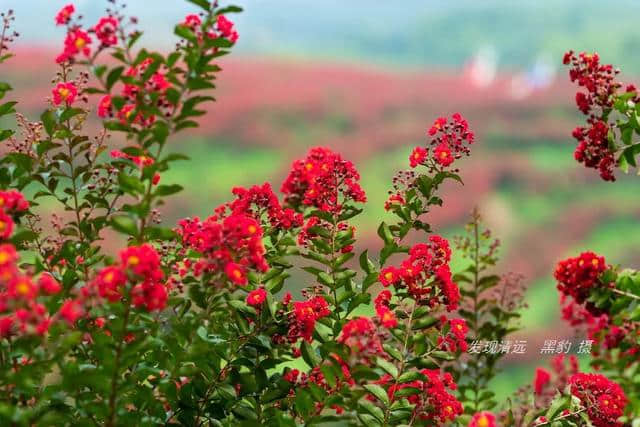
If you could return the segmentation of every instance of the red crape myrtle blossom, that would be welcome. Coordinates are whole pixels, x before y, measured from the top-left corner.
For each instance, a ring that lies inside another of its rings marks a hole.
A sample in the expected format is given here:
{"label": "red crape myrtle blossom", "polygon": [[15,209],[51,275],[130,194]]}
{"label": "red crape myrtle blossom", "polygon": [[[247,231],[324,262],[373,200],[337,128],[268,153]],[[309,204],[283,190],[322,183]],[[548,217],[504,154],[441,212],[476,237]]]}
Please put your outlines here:
{"label": "red crape myrtle blossom", "polygon": [[447,390],[456,390],[457,386],[450,373],[442,373],[438,370],[423,369],[419,372],[427,378],[423,379],[401,384],[395,384],[392,378],[387,374],[375,383],[382,385],[391,384],[387,391],[389,398],[393,400],[396,392],[406,388],[417,389],[416,393],[403,397],[407,398],[409,402],[415,405],[414,411],[414,415],[420,419],[435,422],[445,423],[453,421],[459,415],[463,413],[463,409],[462,404]]}
{"label": "red crape myrtle blossom", "polygon": [[469,422],[468,427],[496,427],[496,418],[494,414],[490,412],[486,411],[475,413]]}
{"label": "red crape myrtle blossom", "polygon": [[[238,32],[234,28],[234,23],[225,16],[223,15],[217,15],[216,22],[214,28],[210,30],[205,34],[209,39],[226,38],[229,42],[234,43],[238,40],[239,36]],[[202,41],[205,35],[202,31],[202,21],[199,15],[193,14],[188,14],[185,18],[181,25],[186,27],[195,33],[199,41]]]}
{"label": "red crape myrtle blossom", "polygon": [[237,198],[223,206],[229,209],[232,214],[243,214],[253,218],[259,222],[263,213],[266,213],[270,226],[280,229],[285,230],[302,226],[303,222],[303,216],[292,209],[288,208],[283,208],[277,196],[273,191],[270,183],[265,183],[261,186],[255,185],[249,188],[239,187],[233,188],[232,193]]}
{"label": "red crape myrtle blossom", "polygon": [[466,340],[466,335],[469,329],[464,319],[451,319],[447,320],[446,316],[442,316],[441,321],[442,324],[448,327],[444,329],[448,332],[443,336],[438,336],[438,345],[442,348],[451,352],[457,352],[458,350],[462,352],[466,351],[468,347]]}
{"label": "red crape myrtle blossom", "polygon": [[63,104],[63,103],[68,106],[72,104],[75,100],[78,94],[78,90],[76,86],[73,82],[62,82],[57,84],[55,88],[52,90],[53,100],[53,104],[57,106]]}
{"label": "red crape myrtle blossom", "polygon": [[315,329],[316,321],[321,318],[331,315],[328,304],[324,298],[320,296],[316,296],[306,301],[294,302],[292,311],[289,315],[289,329],[287,334],[287,338],[290,343],[294,343],[300,338],[308,342],[312,342],[312,335]]}
{"label": "red crape myrtle blossom", "polygon": [[379,320],[382,326],[386,328],[393,328],[397,326],[398,322],[394,312],[390,308],[391,293],[389,290],[385,289],[378,294],[374,301],[374,307]]}
{"label": "red crape myrtle blossom", "polygon": [[533,382],[534,389],[534,393],[538,395],[542,394],[545,387],[551,380],[551,374],[545,368],[537,367],[535,372],[534,383]]}
{"label": "red crape myrtle blossom", "polygon": [[600,282],[599,278],[601,274],[609,268],[604,257],[588,251],[582,253],[577,257],[569,258],[559,262],[554,273],[554,277],[558,281],[557,288],[561,293],[572,297],[579,303],[583,303],[590,293],[593,288],[605,285]]}
{"label": "red crape myrtle blossom", "polygon": [[448,167],[457,159],[470,154],[470,146],[474,141],[474,133],[469,130],[468,122],[458,113],[454,113],[450,120],[444,117],[437,118],[434,123],[427,132],[429,137],[431,137],[430,145],[432,148],[432,155],[429,159],[427,148],[419,147],[414,148],[409,158],[411,167],[414,168],[421,164],[435,170],[437,166],[442,167]]}
{"label": "red crape myrtle blossom", "polygon": [[289,174],[282,185],[281,191],[285,196],[285,201],[294,207],[303,206],[311,206],[324,211],[336,214],[342,210],[344,204],[350,202],[366,203],[366,196],[359,183],[360,176],[352,163],[342,159],[341,155],[323,147],[316,147],[310,149],[305,159],[295,161]]}
{"label": "red crape myrtle blossom", "polygon": [[65,39],[63,52],[55,59],[57,63],[71,62],[76,60],[77,56],[81,54],[88,58],[91,53],[90,45],[92,44],[92,40],[88,33],[79,28],[70,28]]}
{"label": "red crape myrtle blossom", "polygon": [[117,34],[117,29],[119,24],[117,19],[112,16],[101,17],[98,22],[93,28],[94,33],[103,46],[107,47],[111,46],[116,45],[118,41]]}
{"label": "red crape myrtle blossom", "polygon": [[160,257],[154,248],[147,243],[140,246],[132,246],[121,251],[119,255],[120,263],[102,269],[90,284],[97,291],[100,296],[112,302],[116,302],[128,297],[126,284],[131,284],[130,295],[131,303],[137,307],[144,307],[147,311],[162,310],[166,305],[168,295],[166,286],[163,282],[164,274],[161,268]]}
{"label": "red crape myrtle blossom", "polygon": [[595,427],[600,427],[621,426],[622,424],[617,421],[624,413],[624,409],[628,402],[624,392],[620,386],[603,375],[599,374],[581,373],[577,373],[569,379],[571,394],[579,398],[586,409],[590,419]]}
{"label": "red crape myrtle blossom", "polygon": [[447,240],[439,236],[434,235],[429,237],[429,243],[422,243],[414,245],[409,251],[409,257],[402,262],[398,267],[392,266],[382,269],[379,276],[379,281],[385,286],[393,285],[397,289],[406,288],[408,293],[419,303],[433,307],[439,304],[444,304],[449,311],[456,310],[460,297],[459,287],[452,281],[452,275],[448,264],[451,256],[451,251]]}
{"label": "red crape myrtle blossom", "polygon": [[[41,274],[38,280],[20,271],[18,267],[19,256],[14,246],[10,244],[0,244],[0,337],[6,338],[16,335],[45,335],[56,316],[51,316],[42,301],[42,297],[58,294],[61,290],[61,286],[54,277],[47,273]],[[62,309],[58,316],[64,318]]]}
{"label": "red crape myrtle blossom", "polygon": [[256,307],[260,307],[266,299],[267,293],[264,288],[259,288],[252,291],[247,295],[246,301],[248,305]]}
{"label": "red crape myrtle blossom", "polygon": [[338,342],[346,345],[350,348],[352,356],[360,363],[370,366],[372,365],[376,357],[381,357],[385,358],[386,354],[382,346],[383,336],[379,333],[378,328],[374,321],[368,317],[360,317],[352,319],[345,323],[338,338]]}
{"label": "red crape myrtle blossom", "polygon": [[65,6],[56,14],[55,19],[56,26],[57,25],[64,25],[68,24],[71,19],[74,12],[75,12],[75,8],[73,4],[69,4]]}
{"label": "red crape myrtle blossom", "polygon": [[180,220],[177,232],[182,238],[182,243],[185,249],[193,249],[205,255],[193,264],[194,274],[198,276],[204,272],[212,274],[224,274],[227,279],[238,285],[246,285],[248,269],[266,273],[268,266],[265,256],[265,249],[262,241],[263,233],[262,227],[255,219],[243,214],[232,214],[226,218],[214,215],[202,221],[198,218]]}
{"label": "red crape myrtle blossom", "polygon": [[[615,79],[619,71],[609,64],[601,64],[598,53],[589,53],[583,52],[576,56],[572,50],[564,54],[563,63],[570,66],[569,75],[572,82],[575,82],[586,91],[578,91],[575,98],[578,109],[587,116],[587,127],[578,126],[573,132],[573,137],[579,142],[574,154],[575,159],[589,168],[598,169],[601,177],[607,181],[614,181],[613,169],[616,164],[613,151],[608,140],[608,133],[611,127],[608,121],[608,115],[613,106],[617,94],[622,84]],[[635,88],[629,86],[628,91],[634,92]]]}

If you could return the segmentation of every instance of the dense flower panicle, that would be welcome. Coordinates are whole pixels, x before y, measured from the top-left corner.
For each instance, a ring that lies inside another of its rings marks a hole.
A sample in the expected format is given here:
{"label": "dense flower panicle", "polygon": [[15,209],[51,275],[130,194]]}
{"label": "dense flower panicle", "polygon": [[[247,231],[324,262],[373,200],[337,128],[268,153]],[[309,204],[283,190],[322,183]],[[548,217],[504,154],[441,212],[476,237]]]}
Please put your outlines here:
{"label": "dense flower panicle", "polygon": [[569,258],[559,262],[554,273],[554,277],[558,281],[557,288],[563,294],[571,296],[579,303],[584,302],[593,288],[605,285],[600,282],[599,276],[609,268],[604,257],[588,251],[582,253],[577,257]]}
{"label": "dense flower panicle", "polygon": [[111,46],[116,45],[118,41],[117,32],[118,25],[118,21],[115,17],[111,16],[101,17],[98,23],[92,28],[96,36],[103,46],[107,47]]}
{"label": "dense flower panicle", "polygon": [[287,334],[287,338],[290,343],[294,343],[301,338],[311,343],[313,333],[315,329],[316,321],[319,319],[330,315],[329,307],[325,299],[319,296],[316,296],[306,301],[294,302],[292,311],[289,315],[289,329]]}
{"label": "dense flower panicle", "polygon": [[233,214],[243,214],[251,217],[260,222],[263,212],[265,212],[271,226],[285,230],[302,226],[303,222],[303,215],[289,208],[283,209],[277,196],[273,191],[270,183],[265,183],[261,186],[256,185],[249,188],[237,187],[233,188],[232,192],[236,198],[224,206],[230,210]]}
{"label": "dense flower panicle", "polygon": [[44,272],[37,279],[28,274],[21,272],[18,266],[19,256],[14,246],[8,243],[0,245],[0,336],[5,338],[15,335],[45,335],[54,319],[60,317],[64,318],[64,312],[50,314],[46,307],[40,301],[47,296],[58,294],[62,288],[58,281],[50,273]]}
{"label": "dense flower panicle", "polygon": [[310,149],[305,159],[295,161],[289,174],[282,185],[281,191],[285,196],[285,201],[293,207],[303,206],[312,206],[324,211],[336,214],[342,211],[344,203],[358,202],[362,203],[366,202],[366,196],[359,183],[360,175],[351,162],[343,160],[341,155],[321,146]]}
{"label": "dense flower panicle", "polygon": [[[581,53],[576,56],[572,50],[564,54],[563,63],[570,66],[569,75],[572,82],[576,83],[587,92],[580,91],[576,93],[575,99],[577,107],[587,118],[587,127],[577,127],[573,132],[573,137],[579,142],[574,154],[575,159],[586,167],[599,170],[600,176],[607,181],[615,181],[613,169],[616,165],[615,157],[608,140],[608,133],[611,126],[607,121],[608,112],[613,106],[618,92],[623,85],[615,79],[619,71],[609,64],[601,64],[598,53]],[[628,86],[627,92],[635,92],[634,86]]]}
{"label": "dense flower panicle", "polygon": [[164,273],[161,267],[160,257],[154,248],[147,243],[140,246],[128,247],[120,252],[119,257],[120,263],[108,266],[99,271],[96,276],[90,284],[91,288],[96,290],[99,296],[113,302],[118,302],[127,296],[127,285],[131,283],[130,294],[130,302],[137,307],[144,307],[148,311],[160,310],[165,307],[168,298],[167,285],[163,282]]}
{"label": "dense flower panicle", "polygon": [[265,256],[265,249],[262,241],[263,233],[261,225],[253,218],[244,214],[232,214],[222,218],[218,215],[214,215],[202,221],[198,218],[180,220],[177,232],[182,238],[182,244],[186,248],[195,250],[205,255],[194,264],[194,274],[199,275],[204,272],[215,274],[222,273],[232,282],[239,285],[245,285],[247,281],[247,274],[250,269],[260,272],[266,272],[269,268]]}
{"label": "dense flower panicle", "polygon": [[624,413],[624,409],[628,402],[624,392],[620,386],[603,375],[599,374],[583,373],[576,373],[568,380],[571,387],[571,394],[579,398],[584,406],[587,408],[587,412],[591,421],[595,427],[602,427],[621,426],[622,424],[617,421]]}
{"label": "dense flower panicle", "polygon": [[443,117],[437,118],[426,134],[431,138],[430,144],[433,149],[431,158],[428,157],[428,149],[419,146],[415,148],[409,158],[411,167],[414,168],[420,165],[427,166],[434,170],[437,166],[446,167],[450,166],[455,160],[470,154],[470,146],[474,141],[474,133],[469,130],[468,122],[458,113],[454,113],[450,119]]}
{"label": "dense flower panicle", "polygon": [[56,26],[57,25],[64,25],[68,24],[71,19],[74,12],[75,12],[75,8],[73,4],[69,4],[65,6],[56,14],[55,19]]}
{"label": "dense flower panicle", "polygon": [[475,413],[469,422],[468,427],[496,427],[496,418],[494,414],[490,412],[486,411]]}
{"label": "dense flower panicle", "polygon": [[457,417],[463,413],[463,408],[461,403],[447,390],[456,390],[457,386],[450,373],[443,373],[438,370],[423,369],[419,372],[426,377],[424,380],[418,380],[401,384],[395,384],[390,376],[386,375],[375,383],[383,385],[393,383],[387,390],[388,395],[392,399],[397,391],[407,388],[417,389],[416,393],[408,396],[404,396],[409,402],[415,405],[414,413],[419,419],[443,423],[454,421]]}
{"label": "dense flower panicle", "polygon": [[53,104],[57,106],[63,104],[63,103],[68,106],[73,104],[78,93],[77,88],[74,83],[70,82],[62,82],[57,84],[55,88],[52,90],[53,100]]}
{"label": "dense flower panicle", "polygon": [[374,321],[368,317],[360,317],[352,319],[345,323],[338,338],[338,342],[347,345],[351,350],[352,355],[356,358],[358,363],[362,363],[370,366],[377,357],[384,357],[385,353],[382,346],[382,338]]}
{"label": "dense flower panicle", "polygon": [[448,265],[451,255],[451,250],[447,240],[439,236],[431,236],[428,243],[415,244],[409,251],[409,256],[398,266],[392,266],[382,269],[379,276],[379,281],[385,286],[392,285],[396,288],[406,288],[410,295],[420,303],[434,306],[444,303],[449,311],[456,310],[460,297],[459,288],[452,280],[452,275]]}

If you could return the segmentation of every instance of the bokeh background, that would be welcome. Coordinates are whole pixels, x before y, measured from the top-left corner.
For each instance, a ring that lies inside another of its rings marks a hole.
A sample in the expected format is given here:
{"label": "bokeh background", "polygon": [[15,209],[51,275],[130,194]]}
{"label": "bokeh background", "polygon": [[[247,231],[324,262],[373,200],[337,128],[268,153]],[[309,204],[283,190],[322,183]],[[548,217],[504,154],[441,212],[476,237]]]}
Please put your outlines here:
{"label": "bokeh background", "polygon": [[[640,238],[639,207],[632,177],[621,177],[616,185],[608,184],[573,161],[571,131],[580,118],[573,104],[573,90],[560,63],[564,50],[597,50],[605,61],[622,67],[627,82],[640,72],[640,34],[635,17],[640,15],[640,1],[546,0],[486,1],[406,0],[399,2],[376,2],[368,0],[238,0],[245,12],[234,17],[241,36],[232,55],[223,59],[216,99],[198,131],[171,141],[172,148],[193,158],[162,177],[164,182],[182,184],[186,190],[162,210],[168,225],[183,216],[206,215],[229,197],[230,187],[271,181],[277,189],[293,158],[303,156],[309,146],[326,145],[338,150],[357,165],[370,202],[359,220],[360,249],[378,247],[376,230],[394,171],[407,168],[410,149],[425,140],[425,131],[437,116],[460,112],[468,118],[478,137],[472,157],[460,163],[465,187],[447,187],[444,208],[434,210],[432,219],[438,231],[449,237],[460,234],[472,208],[477,205],[502,243],[500,272],[521,272],[527,280],[529,309],[523,311],[523,329],[516,338],[528,340],[528,353],[509,357],[493,386],[503,398],[531,379],[534,368],[547,362],[538,350],[545,339],[572,338],[572,333],[560,320],[552,273],[556,260],[587,248],[605,253],[610,262],[632,266],[640,254],[631,243]],[[14,82],[20,110],[35,120],[50,90],[54,59],[62,43],[65,30],[53,26],[53,16],[66,0],[0,0],[0,9],[14,8],[17,16],[16,29],[22,34],[15,46],[16,57],[0,69],[2,79]],[[129,0],[128,11],[139,18],[145,42],[161,50],[172,47],[172,26],[195,8],[182,0]],[[87,0],[75,3],[90,25],[103,13],[107,1]],[[301,281],[292,287],[310,285]]]}

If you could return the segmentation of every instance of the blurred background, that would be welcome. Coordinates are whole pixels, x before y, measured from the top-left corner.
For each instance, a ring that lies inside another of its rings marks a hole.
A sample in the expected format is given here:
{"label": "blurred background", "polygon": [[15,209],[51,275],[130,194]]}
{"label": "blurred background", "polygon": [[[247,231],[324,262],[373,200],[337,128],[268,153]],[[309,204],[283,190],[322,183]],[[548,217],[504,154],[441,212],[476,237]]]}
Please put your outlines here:
{"label": "blurred background", "polygon": [[[472,156],[460,163],[465,187],[447,186],[444,209],[435,209],[431,217],[438,231],[448,237],[461,233],[472,208],[477,205],[502,243],[500,272],[521,272],[527,280],[529,309],[523,312],[523,329],[515,338],[528,340],[527,354],[510,356],[494,385],[499,396],[507,396],[519,386],[531,381],[535,366],[545,364],[548,357],[538,354],[544,339],[572,338],[572,331],[561,322],[552,272],[557,260],[588,248],[605,254],[610,263],[632,265],[638,258],[638,249],[624,244],[640,238],[639,211],[632,177],[621,177],[616,185],[605,183],[574,161],[571,131],[581,118],[573,104],[574,91],[561,64],[563,52],[568,49],[598,51],[603,59],[624,69],[622,80],[630,83],[640,70],[638,17],[640,1],[547,0],[487,1],[404,0],[400,2],[373,2],[369,0],[238,0],[245,12],[232,17],[241,36],[231,56],[223,59],[216,99],[198,131],[172,140],[172,149],[192,157],[191,163],[177,164],[162,182],[182,184],[186,189],[162,210],[167,225],[184,216],[208,215],[216,205],[228,199],[231,187],[271,181],[277,190],[292,160],[304,155],[309,146],[326,145],[340,151],[358,167],[370,203],[358,221],[361,249],[378,247],[376,230],[394,171],[407,168],[410,149],[426,140],[425,132],[436,117],[461,111],[478,135]],[[17,16],[16,29],[22,34],[15,46],[17,56],[0,69],[2,79],[14,83],[20,110],[35,120],[50,90],[54,58],[61,48],[65,30],[53,26],[53,15],[67,0],[0,0],[0,9],[14,8]],[[195,7],[181,0],[129,0],[128,12],[139,18],[144,42],[162,50],[174,44],[171,28]],[[86,0],[74,2],[91,26],[104,12],[107,1]]]}

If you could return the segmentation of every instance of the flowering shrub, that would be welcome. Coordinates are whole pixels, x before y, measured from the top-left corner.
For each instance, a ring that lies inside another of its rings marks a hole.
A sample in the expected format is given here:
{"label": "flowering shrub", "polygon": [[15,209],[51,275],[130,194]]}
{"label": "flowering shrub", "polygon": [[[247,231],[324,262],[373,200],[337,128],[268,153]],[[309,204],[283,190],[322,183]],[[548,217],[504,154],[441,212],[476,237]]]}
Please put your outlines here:
{"label": "flowering shrub", "polygon": [[[181,187],[163,181],[163,173],[182,156],[165,153],[168,139],[184,129],[198,126],[202,103],[212,101],[217,58],[229,52],[239,36],[229,15],[241,9],[201,0],[188,0],[200,10],[179,20],[174,31],[180,42],[166,55],[138,47],[137,19],[124,15],[124,6],[112,0],[105,16],[92,26],[84,26],[73,4],[62,8],[53,21],[66,31],[47,108],[36,123],[15,112],[15,101],[0,104],[0,116],[15,114],[21,136],[9,128],[0,131],[9,151],[0,160],[0,364],[0,420],[7,425],[309,425],[334,422],[349,425],[580,425],[609,426],[628,421],[637,409],[637,272],[611,267],[604,258],[589,252],[560,263],[556,272],[567,320],[585,326],[596,343],[594,364],[608,375],[580,372],[575,361],[554,360],[553,374],[540,367],[532,386],[501,410],[489,386],[504,352],[478,353],[480,342],[501,342],[518,328],[519,310],[525,306],[520,276],[493,274],[499,245],[474,211],[467,235],[450,242],[433,232],[427,213],[444,202],[438,195],[444,182],[461,183],[458,160],[468,155],[475,136],[460,113],[436,119],[409,158],[410,170],[397,173],[385,208],[393,219],[378,226],[382,248],[373,261],[366,250],[356,255],[356,229],[351,220],[362,212],[367,199],[356,166],[329,148],[315,147],[293,164],[277,195],[269,183],[231,190],[230,201],[215,208],[208,218],[184,218],[174,227],[162,227],[159,207]],[[606,85],[608,94],[595,89],[578,103],[584,112],[606,107],[617,89],[608,71],[574,60],[583,86]],[[0,62],[10,58],[12,12],[3,15]],[[610,179],[610,152],[589,151],[588,165],[596,165]],[[114,257],[101,242],[117,231],[128,243]],[[289,291],[292,276],[306,285],[296,300]],[[88,117],[101,119],[97,133],[88,134]],[[53,202],[57,208],[48,225],[41,216]],[[124,145],[112,143],[111,135],[123,135]],[[0,100],[12,89],[2,82]],[[453,256],[460,256],[461,268],[453,268]],[[51,201],[45,208],[38,203],[44,197]]]}

